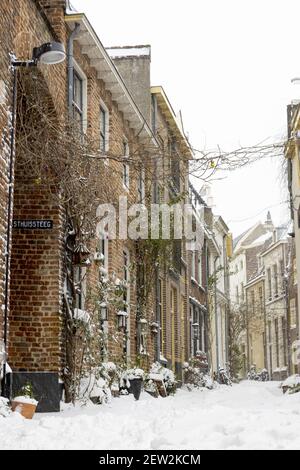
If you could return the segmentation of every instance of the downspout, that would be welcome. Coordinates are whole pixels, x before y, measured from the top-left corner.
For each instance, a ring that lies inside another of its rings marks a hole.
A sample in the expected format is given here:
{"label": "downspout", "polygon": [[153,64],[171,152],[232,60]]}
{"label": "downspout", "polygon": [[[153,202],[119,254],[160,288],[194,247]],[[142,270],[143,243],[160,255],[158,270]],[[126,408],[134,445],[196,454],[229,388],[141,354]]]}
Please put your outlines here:
{"label": "downspout", "polygon": [[8,182],[7,223],[5,253],[5,271],[4,294],[4,347],[3,376],[1,394],[3,396],[9,395],[6,385],[7,385],[6,379],[7,363],[8,337],[8,324],[9,302],[10,269],[11,255],[11,233],[12,225],[13,203],[14,177],[15,144],[16,111],[17,103],[17,68],[13,66],[13,88],[12,109],[12,113],[10,133],[10,149]]}
{"label": "downspout", "polygon": [[267,324],[267,320],[265,302],[265,283],[263,283],[263,308],[264,326],[265,336],[264,355],[265,355],[264,359],[265,369],[268,370],[269,374],[269,378],[270,377],[271,371],[269,370],[268,363],[269,365],[268,356],[268,339]]}
{"label": "downspout", "polygon": [[211,365],[211,358],[209,358],[209,350],[208,327],[209,303],[208,294],[208,254],[207,241],[208,240],[204,239],[204,247],[203,251],[205,262],[205,296],[206,312],[204,316],[204,326],[205,330],[204,335],[204,345],[205,343],[204,351],[207,355],[209,360],[209,365]]}
{"label": "downspout", "polygon": [[[214,290],[214,299],[215,321],[215,325],[216,345],[216,358],[217,374],[218,380],[219,378],[219,346],[218,327],[217,308],[217,282],[215,277]],[[214,257],[214,274],[216,277],[216,263],[219,256]]]}
{"label": "downspout", "polygon": [[290,352],[291,346],[290,323],[290,307],[289,303],[290,299],[290,278],[292,266],[291,265],[292,261],[291,250],[291,246],[289,246],[288,260],[286,260],[286,255],[284,245],[282,245],[282,252],[283,266],[286,266],[286,262],[287,264],[286,277],[284,277],[284,291],[285,301],[286,323],[286,330],[285,334],[287,347],[286,348],[286,352],[287,356],[285,360],[287,359],[288,375],[292,374],[291,373],[291,356]]}
{"label": "downspout", "polygon": [[[158,331],[156,336],[155,359],[159,363],[162,350],[160,352],[161,336],[161,320],[160,316],[164,313],[161,311],[162,305],[160,302],[160,298],[159,298],[162,294],[159,283],[159,266],[156,266],[155,273],[155,279],[156,311],[156,322],[158,325]],[[154,203],[159,204],[158,176],[157,160],[155,158],[155,169],[154,192]],[[153,94],[151,100],[154,100],[153,105],[154,103],[154,112],[152,118],[152,132],[156,138],[157,119],[156,121],[157,111],[157,103],[156,98]]]}
{"label": "downspout", "polygon": [[74,39],[75,37],[78,33],[80,29],[80,25],[79,23],[75,23],[75,27],[73,31],[71,33],[68,39],[67,44],[67,65],[68,69],[67,73],[68,77],[68,112],[69,118],[73,117],[72,107],[73,101],[73,74],[74,66],[73,61]]}

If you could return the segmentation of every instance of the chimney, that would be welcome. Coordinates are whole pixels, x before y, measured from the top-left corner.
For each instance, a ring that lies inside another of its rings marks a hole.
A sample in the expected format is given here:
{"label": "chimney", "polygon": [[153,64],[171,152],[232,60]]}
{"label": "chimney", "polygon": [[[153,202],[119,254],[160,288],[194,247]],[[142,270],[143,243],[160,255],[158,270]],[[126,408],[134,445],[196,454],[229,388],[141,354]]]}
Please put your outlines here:
{"label": "chimney", "polygon": [[124,81],[127,88],[149,126],[151,126],[151,102],[150,81],[151,45],[138,45],[136,46],[114,47],[105,48],[110,56]]}

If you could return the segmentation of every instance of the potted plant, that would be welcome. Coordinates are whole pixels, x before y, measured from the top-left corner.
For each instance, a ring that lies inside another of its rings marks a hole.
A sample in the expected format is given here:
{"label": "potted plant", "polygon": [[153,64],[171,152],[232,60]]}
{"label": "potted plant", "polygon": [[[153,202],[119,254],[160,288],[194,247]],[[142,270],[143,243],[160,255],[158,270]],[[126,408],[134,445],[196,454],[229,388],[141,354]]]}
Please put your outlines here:
{"label": "potted plant", "polygon": [[134,367],[136,368],[129,369],[126,374],[128,380],[130,384],[130,392],[132,392],[134,396],[135,400],[139,400],[139,398],[141,393],[144,377],[144,372],[142,369],[138,368]]}
{"label": "potted plant", "polygon": [[30,383],[26,383],[21,389],[17,397],[12,400],[12,410],[20,413],[24,418],[28,419],[32,419],[36,409],[38,402],[34,397],[32,386]]}

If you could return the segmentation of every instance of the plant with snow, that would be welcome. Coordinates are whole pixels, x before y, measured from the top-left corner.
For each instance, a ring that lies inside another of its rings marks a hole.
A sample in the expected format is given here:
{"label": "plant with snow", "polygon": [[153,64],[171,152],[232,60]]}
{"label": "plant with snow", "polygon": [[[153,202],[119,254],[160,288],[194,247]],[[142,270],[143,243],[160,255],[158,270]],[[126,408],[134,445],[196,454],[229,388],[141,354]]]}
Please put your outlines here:
{"label": "plant with snow", "polygon": [[283,393],[293,394],[299,392],[300,392],[300,376],[299,374],[295,374],[290,376],[287,379],[281,383],[281,386]]}
{"label": "plant with snow", "polygon": [[159,378],[163,381],[168,395],[177,393],[176,392],[177,386],[177,381],[175,375],[172,370],[169,369],[163,366],[158,362],[154,362],[156,363],[153,363],[150,369],[150,378],[155,378],[153,377]]}
{"label": "plant with snow", "polygon": [[184,382],[188,389],[195,388],[201,388],[206,387],[204,388],[212,389],[214,385],[213,381],[207,373],[207,369],[203,369],[197,358],[192,358],[189,362],[184,364],[183,372]]}
{"label": "plant with snow", "polygon": [[9,400],[3,397],[0,397],[0,417],[6,417],[10,415],[11,411],[9,405]]}
{"label": "plant with snow", "polygon": [[33,390],[32,384],[28,382],[22,386],[18,393],[16,397],[14,397],[13,401],[24,403],[28,403],[36,405],[38,404],[38,402],[35,397]]}

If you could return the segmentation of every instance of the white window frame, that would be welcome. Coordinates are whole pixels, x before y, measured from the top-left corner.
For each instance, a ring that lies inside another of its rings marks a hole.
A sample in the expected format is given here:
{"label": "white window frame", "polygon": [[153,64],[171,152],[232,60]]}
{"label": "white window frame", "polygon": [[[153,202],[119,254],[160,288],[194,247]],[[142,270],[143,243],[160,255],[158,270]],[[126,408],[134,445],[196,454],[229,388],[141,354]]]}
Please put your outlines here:
{"label": "white window frame", "polygon": [[[109,263],[108,262],[108,255],[109,251],[108,246],[108,237],[107,233],[103,232],[102,231],[99,235],[99,252],[103,254],[104,258],[103,266],[106,271],[108,272]],[[102,247],[102,243],[104,240],[104,251],[103,253]]]}
{"label": "white window frame", "polygon": [[[103,110],[105,115],[105,127],[104,146],[104,150],[103,152],[105,153],[109,151],[109,125],[110,117],[108,108],[105,103],[101,100],[100,99],[99,114],[99,132],[101,128],[101,110]],[[99,146],[101,152],[101,135],[99,135]]]}
{"label": "white window frame", "polygon": [[86,133],[87,129],[87,77],[75,59],[73,59],[73,66],[74,70],[82,81],[82,127],[83,133]]}

